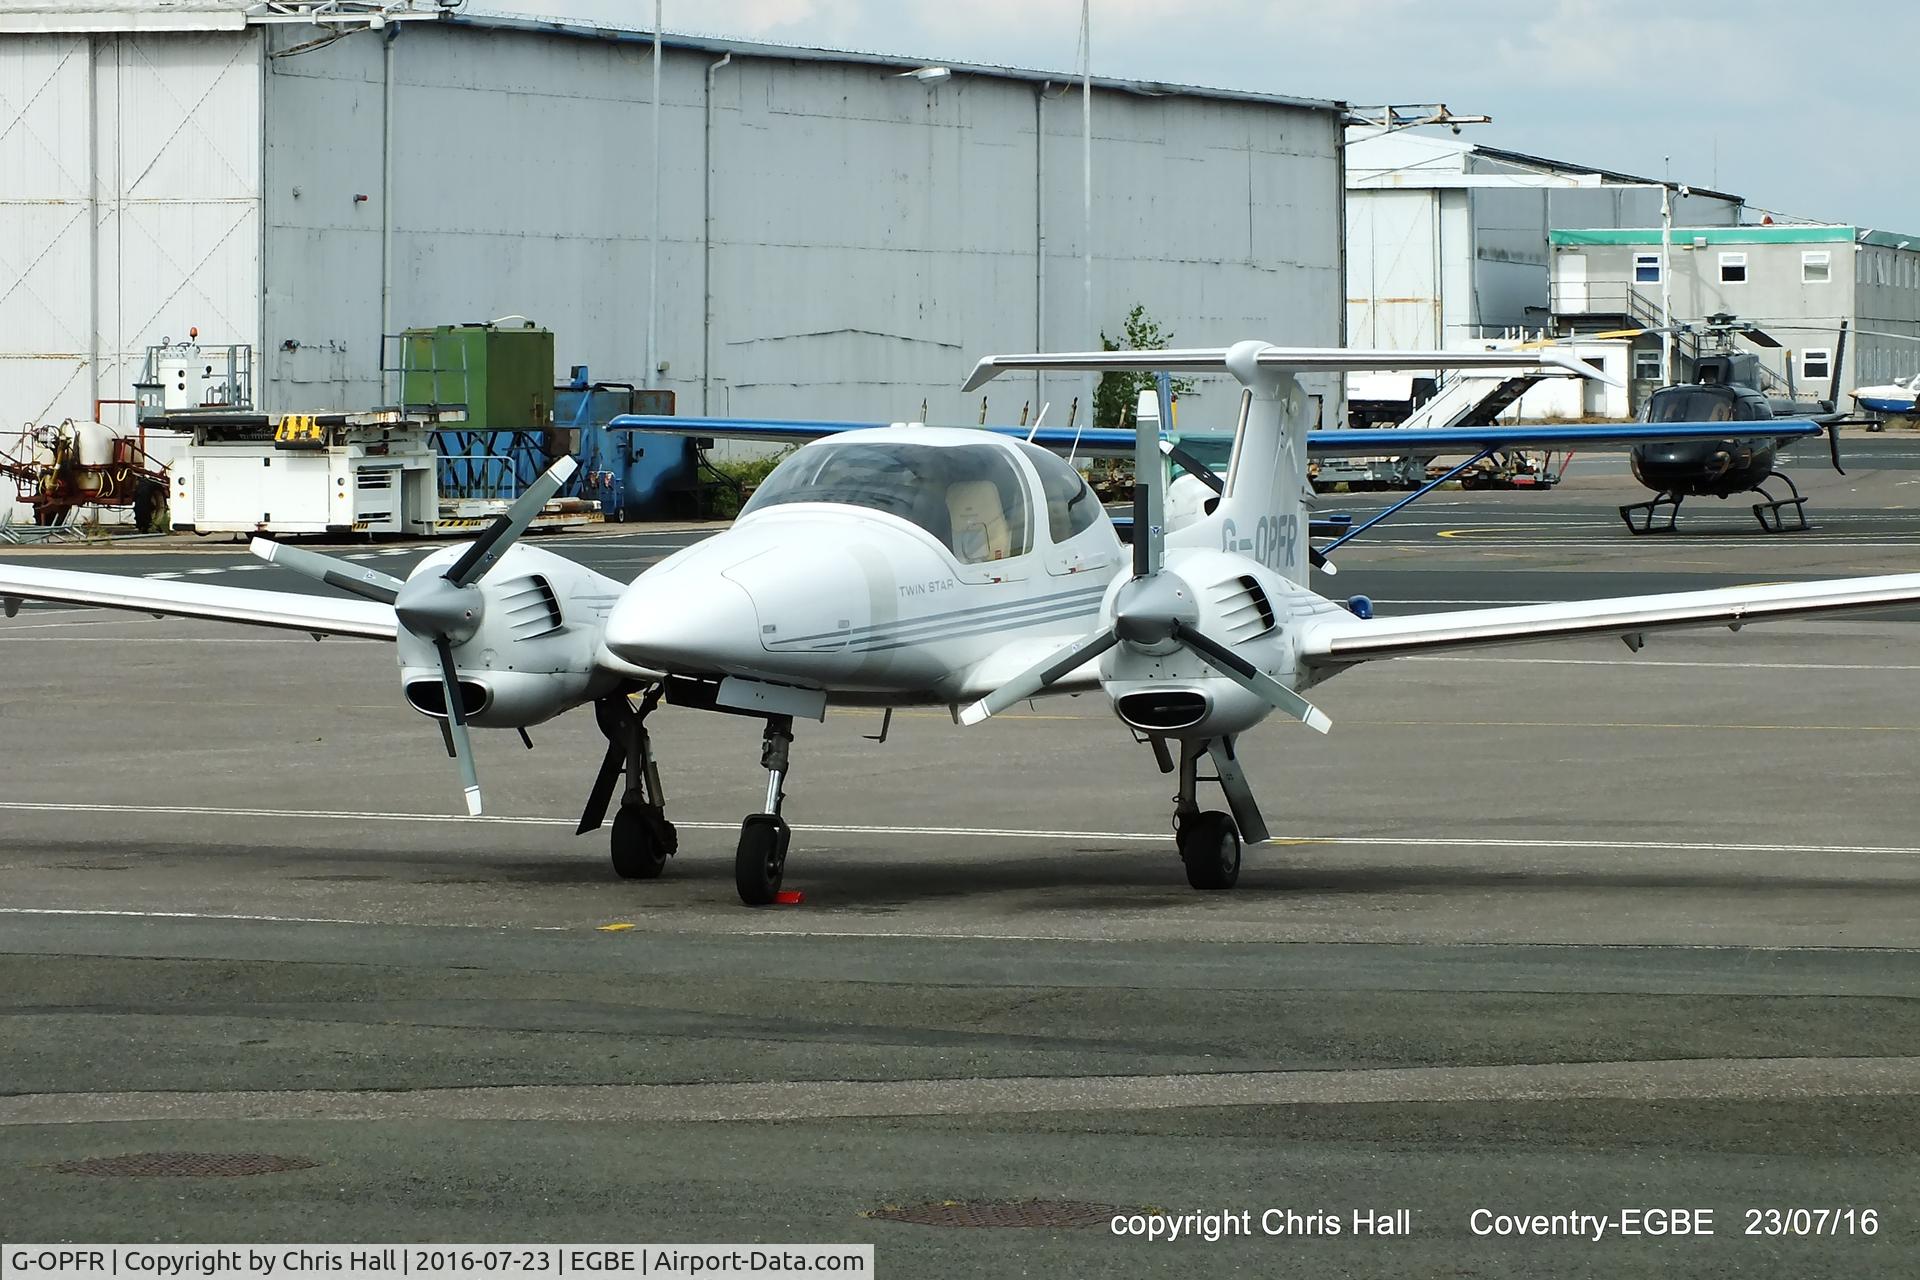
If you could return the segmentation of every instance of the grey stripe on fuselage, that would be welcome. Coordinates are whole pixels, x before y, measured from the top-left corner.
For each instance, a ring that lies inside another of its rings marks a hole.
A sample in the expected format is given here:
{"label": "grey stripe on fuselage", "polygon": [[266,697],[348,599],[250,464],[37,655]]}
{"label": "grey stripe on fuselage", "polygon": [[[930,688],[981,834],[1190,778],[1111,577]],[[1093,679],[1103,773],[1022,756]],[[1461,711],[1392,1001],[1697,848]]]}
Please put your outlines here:
{"label": "grey stripe on fuselage", "polygon": [[897,639],[890,635],[872,637],[858,646],[848,646],[848,652],[872,653],[923,643],[935,638],[942,640],[962,638],[991,633],[1012,626],[1029,626],[1042,623],[1081,618],[1096,619],[1099,613],[1097,603],[1070,602],[1050,607],[1038,613],[1009,618],[997,618],[955,630],[943,632],[936,637],[917,636]]}
{"label": "grey stripe on fuselage", "polygon": [[849,644],[878,638],[883,631],[889,639],[905,631],[940,625],[990,614],[1006,614],[1010,617],[1034,609],[1059,607],[1069,604],[1080,604],[1103,597],[1107,589],[1106,583],[1024,600],[971,606],[950,611],[844,630],[837,630],[781,639],[776,642],[782,645],[797,645],[820,640],[844,640]]}

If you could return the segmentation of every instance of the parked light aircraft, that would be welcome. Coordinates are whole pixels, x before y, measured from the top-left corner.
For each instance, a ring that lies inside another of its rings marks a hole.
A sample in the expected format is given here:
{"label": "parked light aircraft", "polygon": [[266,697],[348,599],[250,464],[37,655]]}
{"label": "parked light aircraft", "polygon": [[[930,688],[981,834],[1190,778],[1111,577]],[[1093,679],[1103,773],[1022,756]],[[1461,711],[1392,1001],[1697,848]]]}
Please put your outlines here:
{"label": "parked light aircraft", "polygon": [[[430,553],[402,580],[295,546],[255,540],[260,556],[361,598],[351,599],[0,565],[0,600],[11,614],[25,597],[395,641],[406,700],[441,724],[473,814],[482,809],[468,726],[521,729],[590,704],[609,743],[578,828],[595,830],[613,807],[612,862],[621,877],[657,877],[678,844],[646,719],[661,701],[764,719],[765,806],[743,822],[734,860],[739,897],[751,905],[775,899],[791,837],[781,811],[796,718],[823,719],[829,705],[944,705],[970,725],[1040,694],[1104,690],[1119,718],[1177,780],[1176,844],[1193,887],[1224,890],[1237,882],[1243,846],[1269,835],[1240,763],[1243,735],[1275,710],[1325,733],[1331,723],[1305,692],[1357,664],[1410,654],[1578,636],[1620,635],[1636,650],[1649,631],[1920,603],[1920,573],[1381,618],[1367,618],[1310,590],[1307,450],[1373,453],[1408,446],[1390,430],[1312,432],[1300,373],[1517,364],[1516,353],[1390,352],[1282,348],[1251,340],[1226,349],[993,356],[979,362],[968,390],[1008,370],[1228,372],[1242,385],[1234,451],[1214,507],[1178,529],[1166,527],[1155,431],[1136,430],[1135,545],[1126,552],[1087,485],[1060,457],[1018,436],[973,429],[628,418],[615,425],[679,431],[812,437],[768,476],[730,529],[677,552],[625,585],[517,539],[573,467],[563,459],[475,542]],[[1420,447],[1481,449],[1719,437],[1724,423],[1420,430]],[[1200,783],[1218,781],[1227,811],[1201,809]],[[1770,431],[1815,435],[1815,423],[1780,421]]]}

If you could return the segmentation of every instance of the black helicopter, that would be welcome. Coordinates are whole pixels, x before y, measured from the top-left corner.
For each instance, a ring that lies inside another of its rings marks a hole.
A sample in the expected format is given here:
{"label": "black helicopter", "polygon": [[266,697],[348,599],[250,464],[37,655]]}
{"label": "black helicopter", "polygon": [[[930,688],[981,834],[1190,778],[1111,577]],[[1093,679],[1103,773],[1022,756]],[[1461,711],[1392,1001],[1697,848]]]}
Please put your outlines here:
{"label": "black helicopter", "polygon": [[[1776,468],[1780,447],[1789,441],[1765,433],[1763,423],[1785,417],[1812,420],[1827,429],[1833,468],[1841,474],[1837,427],[1854,420],[1837,410],[1847,324],[1841,323],[1827,400],[1814,402],[1770,399],[1759,387],[1761,375],[1758,355],[1730,348],[1735,331],[1762,345],[1778,347],[1778,342],[1751,326],[1737,326],[1730,317],[1714,316],[1706,332],[1722,339],[1723,350],[1695,357],[1692,382],[1665,386],[1651,393],[1641,419],[1650,422],[1729,422],[1731,434],[1726,439],[1636,446],[1629,455],[1633,476],[1658,496],[1646,502],[1621,506],[1618,512],[1632,534],[1675,531],[1679,503],[1688,496],[1726,497],[1751,491],[1764,499],[1751,507],[1762,530],[1771,533],[1806,530],[1805,499],[1789,476]],[[1773,480],[1785,485],[1791,496],[1779,499],[1765,486]],[[1655,524],[1656,515],[1665,510],[1665,524]]]}

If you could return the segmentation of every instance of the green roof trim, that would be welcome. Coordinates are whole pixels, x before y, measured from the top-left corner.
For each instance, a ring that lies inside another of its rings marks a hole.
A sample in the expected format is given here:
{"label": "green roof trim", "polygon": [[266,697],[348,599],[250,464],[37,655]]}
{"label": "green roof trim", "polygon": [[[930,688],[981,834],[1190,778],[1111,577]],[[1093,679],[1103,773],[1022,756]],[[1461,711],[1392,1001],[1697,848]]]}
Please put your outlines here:
{"label": "green roof trim", "polygon": [[[1673,227],[1670,235],[1674,244],[1687,244],[1704,237],[1708,244],[1792,243],[1853,243],[1859,231],[1854,226],[1756,225],[1731,227]],[[1549,231],[1550,243],[1556,246],[1610,245],[1659,245],[1662,239],[1661,229],[1657,228],[1555,230]],[[1894,244],[1899,240],[1883,232],[1870,232],[1868,242]]]}

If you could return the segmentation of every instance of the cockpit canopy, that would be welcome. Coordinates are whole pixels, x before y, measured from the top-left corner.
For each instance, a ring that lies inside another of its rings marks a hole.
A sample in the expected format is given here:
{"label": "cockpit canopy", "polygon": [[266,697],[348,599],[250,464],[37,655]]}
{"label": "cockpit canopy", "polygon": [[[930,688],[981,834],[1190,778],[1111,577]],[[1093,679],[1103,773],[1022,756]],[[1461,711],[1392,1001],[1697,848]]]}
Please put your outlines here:
{"label": "cockpit canopy", "polygon": [[[940,541],[965,565],[1023,556],[1034,548],[1036,514],[1026,481],[1007,446],[996,444],[929,445],[896,439],[827,440],[802,449],[776,467],[741,510],[742,517],[788,502],[842,504],[886,513],[912,522]],[[1054,454],[1025,442],[1013,442],[1038,473],[1050,539],[1057,545],[1091,527],[1105,515],[1097,498],[1078,473]]]}
{"label": "cockpit canopy", "polygon": [[1722,384],[1685,384],[1660,388],[1649,397],[1646,422],[1705,422],[1766,420],[1773,416],[1765,399],[1756,395],[1742,394],[1738,388]]}
{"label": "cockpit canopy", "polygon": [[776,505],[799,502],[844,504],[887,513],[917,524],[949,548],[961,563],[979,563],[1026,554],[1033,545],[1032,513],[1023,480],[1004,449],[991,445],[935,446],[887,440],[853,441],[816,443],[795,453],[768,476],[741,511],[742,517]]}

